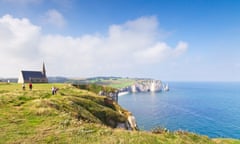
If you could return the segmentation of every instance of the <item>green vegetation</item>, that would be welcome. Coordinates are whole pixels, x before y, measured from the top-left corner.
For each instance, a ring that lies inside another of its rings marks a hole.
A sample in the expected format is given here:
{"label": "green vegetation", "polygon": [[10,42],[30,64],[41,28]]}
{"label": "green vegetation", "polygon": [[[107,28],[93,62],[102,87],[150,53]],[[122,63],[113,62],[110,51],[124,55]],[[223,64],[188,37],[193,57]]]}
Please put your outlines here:
{"label": "green vegetation", "polygon": [[73,84],[73,86],[75,86],[77,88],[90,91],[96,94],[97,94],[101,91],[104,91],[109,93],[110,92],[114,92],[118,89],[107,86],[98,85],[94,83],[90,83],[92,84],[82,84],[76,85],[78,84]]}
{"label": "green vegetation", "polygon": [[[153,132],[137,131],[129,131],[121,129],[113,129],[117,123],[125,122],[129,112],[113,102],[113,105],[105,104],[104,97],[101,97],[92,92],[84,90],[78,89],[70,85],[62,84],[33,84],[33,89],[31,92],[26,85],[26,91],[21,89],[21,84],[14,84],[0,83],[0,144],[5,143],[78,143],[89,144],[96,143],[117,144],[140,143],[144,144],[155,143],[167,143],[172,144],[185,143],[189,144],[194,143],[240,143],[240,140],[224,139],[216,139],[212,140],[205,136],[201,136],[193,133],[183,132],[182,131],[170,132],[160,128],[156,128]],[[56,95],[51,95],[51,88],[53,85],[59,89]],[[93,86],[90,90],[98,90],[98,86]]]}
{"label": "green vegetation", "polygon": [[91,78],[80,80],[71,80],[68,82],[73,83],[77,85],[86,84],[95,84],[104,86],[108,86],[114,88],[123,88],[131,85],[135,83],[136,83],[136,79],[123,78],[117,77],[93,77],[95,78]]}
{"label": "green vegetation", "polygon": [[103,83],[101,84],[105,85],[115,88],[123,88],[129,86],[130,86],[136,82],[136,80],[132,79],[118,78],[120,79],[112,79],[106,80],[102,80],[100,84]]}

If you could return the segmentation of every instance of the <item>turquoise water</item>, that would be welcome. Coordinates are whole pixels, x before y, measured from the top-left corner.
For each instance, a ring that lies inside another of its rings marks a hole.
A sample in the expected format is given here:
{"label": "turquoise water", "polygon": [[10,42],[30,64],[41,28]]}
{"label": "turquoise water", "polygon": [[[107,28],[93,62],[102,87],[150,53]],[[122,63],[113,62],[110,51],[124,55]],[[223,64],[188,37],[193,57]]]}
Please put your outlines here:
{"label": "turquoise water", "polygon": [[155,127],[160,126],[166,127],[171,130],[185,130],[196,133],[206,135],[212,138],[217,137],[221,137],[240,138],[240,83],[231,83],[195,82],[173,82],[169,84],[170,90],[169,92],[151,93],[144,93],[130,94],[119,97],[119,104],[130,111],[134,114],[137,120],[139,128],[145,130],[150,130]]}

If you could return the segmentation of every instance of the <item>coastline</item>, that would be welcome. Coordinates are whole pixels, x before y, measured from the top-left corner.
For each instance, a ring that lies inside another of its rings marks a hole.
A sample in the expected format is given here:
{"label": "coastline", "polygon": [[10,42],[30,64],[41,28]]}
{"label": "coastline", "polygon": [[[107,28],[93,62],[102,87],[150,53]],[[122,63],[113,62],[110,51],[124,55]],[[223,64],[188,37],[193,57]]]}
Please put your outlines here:
{"label": "coastline", "polygon": [[13,83],[8,84],[6,83],[2,84],[1,83],[0,92],[0,111],[2,115],[3,121],[0,122],[0,126],[3,133],[0,134],[0,143],[62,143],[83,143],[87,144],[98,143],[111,143],[116,144],[120,141],[123,143],[129,143],[130,141],[133,143],[150,143],[154,144],[167,142],[172,143],[207,143],[211,144],[215,141],[227,143],[236,142],[240,142],[238,139],[211,139],[206,136],[184,131],[167,131],[164,129],[155,129],[155,131],[132,131],[124,130],[121,128],[110,128],[120,121],[124,123],[126,119],[119,115],[119,107],[122,113],[130,113],[130,109],[126,110],[120,105],[114,105],[115,108],[104,104],[104,98],[89,91],[75,88],[68,84],[53,84],[60,89],[56,95],[51,95],[51,90],[52,84],[33,84],[33,91],[27,90],[22,90],[21,85]]}
{"label": "coastline", "polygon": [[[198,133],[203,135],[207,135],[211,138],[227,137],[230,138],[240,138],[237,127],[239,123],[236,121],[231,120],[234,119],[239,119],[240,112],[237,110],[240,107],[238,103],[239,99],[240,83],[233,83],[229,85],[229,83],[211,83],[184,82],[185,83],[177,82],[169,82],[172,90],[167,93],[162,92],[158,93],[144,93],[130,94],[126,97],[119,97],[119,104],[126,108],[134,113],[136,117],[138,122],[138,126],[146,130],[150,130],[158,126],[163,126],[171,130],[176,130],[180,129]],[[235,113],[235,115],[225,117],[229,113]],[[143,113],[149,116],[147,117],[143,116]]]}

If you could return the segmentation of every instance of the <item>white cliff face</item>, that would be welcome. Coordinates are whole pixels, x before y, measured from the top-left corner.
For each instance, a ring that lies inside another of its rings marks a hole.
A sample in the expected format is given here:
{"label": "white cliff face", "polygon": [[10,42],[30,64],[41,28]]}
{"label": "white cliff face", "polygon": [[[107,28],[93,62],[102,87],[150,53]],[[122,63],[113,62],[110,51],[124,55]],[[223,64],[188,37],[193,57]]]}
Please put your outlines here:
{"label": "white cliff face", "polygon": [[156,90],[156,83],[155,82],[151,82],[150,85],[150,90],[151,92],[155,92]]}
{"label": "white cliff face", "polygon": [[135,117],[133,115],[129,115],[128,117],[128,121],[132,130],[136,130],[137,129],[137,125]]}
{"label": "white cliff face", "polygon": [[162,90],[162,82],[159,80],[147,80],[149,81],[144,81],[140,84],[144,86],[142,87],[145,89],[140,89],[140,91],[144,92],[148,91],[153,92],[157,92]]}
{"label": "white cliff face", "polygon": [[128,86],[128,91],[133,93],[140,92],[159,92],[163,90],[164,92],[165,90],[165,88],[163,84],[160,80],[139,80],[138,82],[133,85],[129,87]]}
{"label": "white cliff face", "polygon": [[135,84],[131,86],[131,92],[135,93],[136,91],[137,93],[136,85]]}

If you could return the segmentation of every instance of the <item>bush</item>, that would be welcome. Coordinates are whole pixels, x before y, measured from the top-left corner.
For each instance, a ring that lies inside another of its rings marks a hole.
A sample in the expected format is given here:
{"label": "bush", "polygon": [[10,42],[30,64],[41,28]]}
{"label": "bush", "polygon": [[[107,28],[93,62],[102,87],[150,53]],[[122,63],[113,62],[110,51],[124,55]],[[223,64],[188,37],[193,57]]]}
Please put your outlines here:
{"label": "bush", "polygon": [[160,134],[167,133],[170,131],[168,129],[160,126],[157,127],[152,129],[152,133],[156,134]]}

